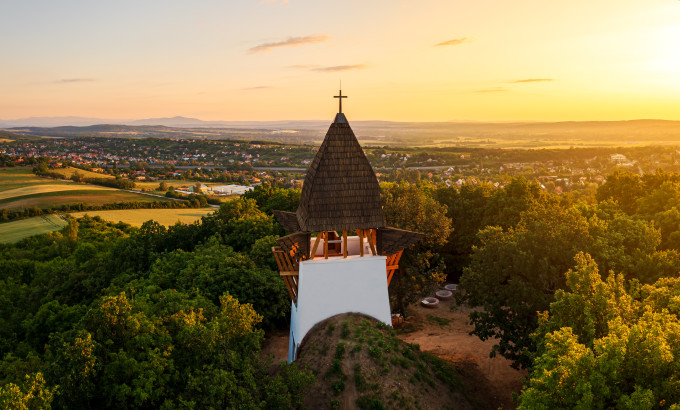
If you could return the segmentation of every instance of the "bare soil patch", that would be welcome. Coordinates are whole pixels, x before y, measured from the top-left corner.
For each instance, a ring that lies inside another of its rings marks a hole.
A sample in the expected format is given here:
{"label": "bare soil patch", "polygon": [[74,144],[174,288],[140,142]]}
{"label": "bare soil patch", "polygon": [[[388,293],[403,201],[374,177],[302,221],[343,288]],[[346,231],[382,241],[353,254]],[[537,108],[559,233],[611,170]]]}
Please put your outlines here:
{"label": "bare soil patch", "polygon": [[521,391],[523,378],[527,376],[527,372],[513,369],[510,365],[510,361],[500,356],[488,357],[495,342],[494,340],[481,341],[478,337],[468,333],[474,329],[469,323],[468,315],[473,310],[466,306],[459,306],[452,300],[441,300],[437,308],[431,309],[416,305],[411,306],[408,317],[404,323],[394,327],[403,341],[420,345],[421,350],[429,352],[447,360],[468,377],[477,390],[476,396],[490,408],[513,409],[512,393]]}

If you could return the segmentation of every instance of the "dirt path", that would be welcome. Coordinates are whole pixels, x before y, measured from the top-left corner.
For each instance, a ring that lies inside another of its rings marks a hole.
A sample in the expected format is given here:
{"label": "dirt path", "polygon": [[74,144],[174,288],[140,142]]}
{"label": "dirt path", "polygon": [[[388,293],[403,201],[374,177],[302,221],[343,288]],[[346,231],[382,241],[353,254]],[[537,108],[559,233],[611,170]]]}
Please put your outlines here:
{"label": "dirt path", "polygon": [[[456,306],[455,301],[440,301],[438,307],[431,309],[416,304],[409,309],[409,316],[405,323],[395,326],[400,338],[406,342],[420,345],[421,350],[430,352],[448,360],[465,376],[467,385],[473,387],[473,393],[484,407],[491,409],[513,409],[512,393],[521,391],[522,378],[526,376],[526,372],[512,369],[509,361],[499,356],[490,359],[489,354],[494,343],[493,339],[483,342],[475,336],[468,335],[472,328],[468,323],[468,315],[471,309],[464,306]],[[274,363],[287,359],[288,339],[288,330],[269,332],[263,346],[262,355],[274,357]]]}
{"label": "dirt path", "polygon": [[420,345],[421,350],[428,351],[452,362],[468,379],[468,385],[474,384],[479,398],[493,408],[511,409],[515,407],[512,402],[512,393],[521,391],[522,379],[527,372],[514,370],[507,359],[499,356],[490,359],[489,353],[494,344],[493,340],[482,341],[476,336],[468,335],[472,328],[467,319],[471,309],[465,306],[457,306],[453,300],[440,302],[436,308],[428,308],[418,305],[411,306],[406,322],[395,327],[403,341]]}

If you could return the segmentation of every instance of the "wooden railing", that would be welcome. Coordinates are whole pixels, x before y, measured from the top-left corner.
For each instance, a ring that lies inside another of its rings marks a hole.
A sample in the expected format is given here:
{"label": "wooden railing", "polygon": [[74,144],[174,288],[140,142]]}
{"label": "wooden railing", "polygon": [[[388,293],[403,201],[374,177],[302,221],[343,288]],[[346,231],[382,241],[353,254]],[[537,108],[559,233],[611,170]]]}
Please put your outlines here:
{"label": "wooden railing", "polygon": [[288,254],[279,247],[273,247],[272,250],[281,275],[287,288],[293,302],[297,304],[299,272],[299,264]]}
{"label": "wooden railing", "polygon": [[[293,302],[297,304],[299,276],[299,263],[287,253],[279,247],[273,247],[272,250],[281,275]],[[394,274],[399,268],[399,262],[403,251],[400,251],[392,255],[387,255],[386,263],[387,283],[389,285]]]}
{"label": "wooden railing", "polygon": [[387,279],[388,287],[394,274],[399,268],[399,261],[401,257],[403,250],[392,255],[388,255],[386,262],[387,275]]}

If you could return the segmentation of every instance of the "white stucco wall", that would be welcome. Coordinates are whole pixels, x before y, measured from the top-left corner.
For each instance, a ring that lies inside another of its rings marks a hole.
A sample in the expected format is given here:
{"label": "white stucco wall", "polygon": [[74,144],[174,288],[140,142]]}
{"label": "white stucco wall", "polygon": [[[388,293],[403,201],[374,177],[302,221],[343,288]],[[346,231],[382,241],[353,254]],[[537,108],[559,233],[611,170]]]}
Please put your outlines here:
{"label": "white stucco wall", "polygon": [[316,324],[328,318],[339,314],[353,312],[365,314],[391,326],[391,315],[386,274],[386,256],[351,256],[345,259],[341,257],[305,261],[300,264],[297,306],[292,303],[291,320],[291,328],[289,344],[289,362],[294,361],[296,351],[308,331]]}

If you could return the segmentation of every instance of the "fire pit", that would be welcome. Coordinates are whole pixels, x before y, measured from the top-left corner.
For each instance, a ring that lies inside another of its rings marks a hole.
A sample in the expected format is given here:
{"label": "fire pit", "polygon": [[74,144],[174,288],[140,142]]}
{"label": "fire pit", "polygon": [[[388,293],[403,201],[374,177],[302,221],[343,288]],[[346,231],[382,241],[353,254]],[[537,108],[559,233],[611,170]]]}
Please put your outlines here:
{"label": "fire pit", "polygon": [[440,300],[446,300],[451,299],[453,295],[452,291],[448,290],[440,290],[435,293],[436,298]]}
{"label": "fire pit", "polygon": [[432,297],[427,297],[421,300],[421,305],[422,305],[427,308],[434,308],[438,306],[439,302],[438,298]]}

